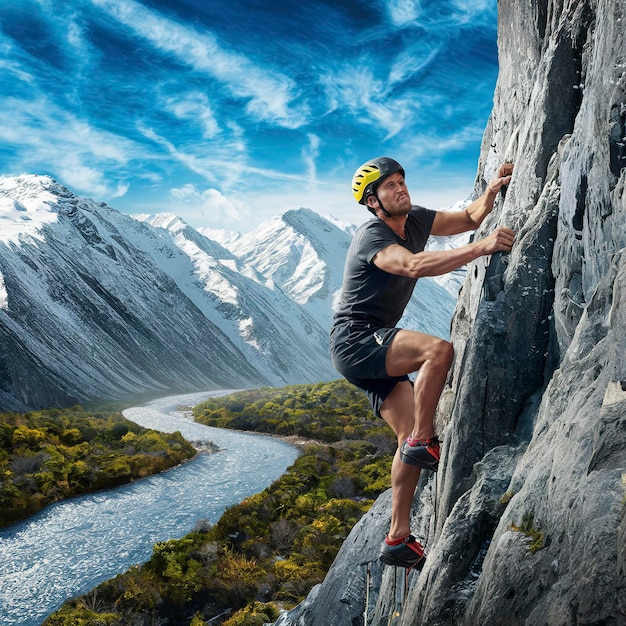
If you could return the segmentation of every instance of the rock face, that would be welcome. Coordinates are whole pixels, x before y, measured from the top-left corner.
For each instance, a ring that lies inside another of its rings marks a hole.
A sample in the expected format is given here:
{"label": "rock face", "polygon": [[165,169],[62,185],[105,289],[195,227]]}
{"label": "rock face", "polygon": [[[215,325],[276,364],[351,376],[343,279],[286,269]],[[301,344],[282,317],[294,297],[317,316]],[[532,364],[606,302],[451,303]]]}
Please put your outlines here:
{"label": "rock face", "polygon": [[[471,265],[459,298],[451,332],[457,355],[438,414],[439,431],[446,433],[438,478],[424,477],[418,488],[413,530],[427,542],[429,557],[421,574],[410,573],[406,596],[397,608],[398,590],[388,572],[369,582],[368,625],[387,624],[395,609],[399,625],[498,624],[626,624],[626,40],[624,3],[605,0],[499,0],[500,71],[492,115],[483,139],[477,192],[505,159],[516,162],[512,183],[477,236],[503,224],[517,230],[516,245],[510,255],[497,255]],[[339,597],[331,586],[343,584],[331,570],[312,602],[283,617],[281,624],[363,624],[366,580],[352,581],[350,620],[324,599]],[[358,533],[380,534],[380,523],[371,525],[365,517]],[[385,495],[375,506],[378,517],[390,508]],[[342,550],[333,569],[348,567]],[[437,496],[425,497],[433,486]]]}

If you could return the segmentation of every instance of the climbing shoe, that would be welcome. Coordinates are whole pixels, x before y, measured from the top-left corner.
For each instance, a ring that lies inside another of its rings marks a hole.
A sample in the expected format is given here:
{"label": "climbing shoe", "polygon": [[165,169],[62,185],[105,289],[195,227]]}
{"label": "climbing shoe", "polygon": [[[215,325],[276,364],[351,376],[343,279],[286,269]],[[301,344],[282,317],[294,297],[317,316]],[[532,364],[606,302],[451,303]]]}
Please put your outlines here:
{"label": "climbing shoe", "polygon": [[380,561],[387,565],[391,565],[413,569],[421,570],[425,559],[423,546],[417,541],[413,535],[407,535],[406,537],[392,540],[387,536],[382,545],[380,555]]}
{"label": "climbing shoe", "polygon": [[440,447],[438,438],[436,436],[429,439],[416,439],[411,436],[409,436],[402,446],[400,452],[401,456],[401,460],[405,463],[437,472],[440,455]]}

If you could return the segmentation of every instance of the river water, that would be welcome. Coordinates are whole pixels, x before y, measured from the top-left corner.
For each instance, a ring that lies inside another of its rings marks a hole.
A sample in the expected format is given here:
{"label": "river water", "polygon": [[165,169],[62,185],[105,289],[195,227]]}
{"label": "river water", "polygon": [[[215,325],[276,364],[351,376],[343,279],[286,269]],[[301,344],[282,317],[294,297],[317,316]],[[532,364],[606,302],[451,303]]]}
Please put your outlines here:
{"label": "river water", "polygon": [[264,489],[281,476],[299,455],[296,448],[277,439],[208,427],[195,423],[188,413],[180,410],[180,406],[192,406],[217,393],[208,392],[165,398],[123,411],[126,418],[144,426],[167,432],[179,431],[190,441],[213,441],[221,448],[218,453],[199,455],[191,461],[168,471],[115,489],[75,498],[52,505],[28,519],[0,531],[0,625],[37,626],[68,598],[85,593],[101,582],[149,559],[155,542],[181,537],[191,531],[199,518],[215,524],[226,508]]}

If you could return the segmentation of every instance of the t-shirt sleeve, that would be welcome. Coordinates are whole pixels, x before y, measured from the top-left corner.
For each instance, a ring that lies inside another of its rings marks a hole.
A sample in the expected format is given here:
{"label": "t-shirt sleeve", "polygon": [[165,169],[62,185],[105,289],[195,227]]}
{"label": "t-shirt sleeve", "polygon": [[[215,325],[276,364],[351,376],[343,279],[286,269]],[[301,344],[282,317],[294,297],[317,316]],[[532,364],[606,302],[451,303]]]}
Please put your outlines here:
{"label": "t-shirt sleeve", "polygon": [[397,244],[397,240],[392,231],[381,222],[372,222],[362,233],[362,244],[360,248],[362,257],[361,261],[370,264],[375,256],[382,250],[391,245]]}
{"label": "t-shirt sleeve", "polygon": [[376,255],[382,250],[391,245],[396,244],[404,245],[414,252],[422,251],[430,234],[436,211],[419,206],[415,206],[411,211],[408,218],[406,228],[411,230],[413,245],[406,245],[400,241],[389,227],[379,220],[369,222],[364,230],[360,233],[361,239],[359,262],[370,264]]}
{"label": "t-shirt sleeve", "polygon": [[420,206],[415,206],[411,213],[415,217],[417,223],[423,232],[423,235],[427,240],[430,235],[435,217],[437,213],[435,210],[428,209]]}

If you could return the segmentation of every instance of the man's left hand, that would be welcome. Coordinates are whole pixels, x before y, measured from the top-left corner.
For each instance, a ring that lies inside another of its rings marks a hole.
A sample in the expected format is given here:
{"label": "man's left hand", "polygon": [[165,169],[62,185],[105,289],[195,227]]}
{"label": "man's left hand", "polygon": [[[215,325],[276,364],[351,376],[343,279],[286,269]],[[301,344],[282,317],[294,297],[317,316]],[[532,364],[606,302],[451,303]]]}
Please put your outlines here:
{"label": "man's left hand", "polygon": [[497,194],[502,188],[510,183],[514,166],[513,163],[504,163],[499,169],[498,176],[490,181],[488,187],[489,191],[494,194]]}

